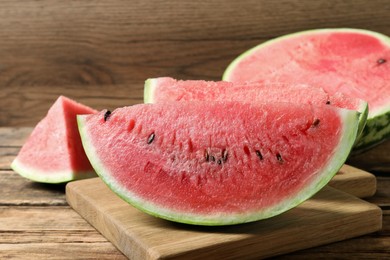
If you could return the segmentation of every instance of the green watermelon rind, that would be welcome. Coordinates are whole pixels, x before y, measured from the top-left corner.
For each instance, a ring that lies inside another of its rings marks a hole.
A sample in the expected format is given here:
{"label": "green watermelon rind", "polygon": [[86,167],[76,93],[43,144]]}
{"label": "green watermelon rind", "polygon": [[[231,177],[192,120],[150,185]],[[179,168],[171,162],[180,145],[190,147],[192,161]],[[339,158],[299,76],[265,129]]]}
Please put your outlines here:
{"label": "green watermelon rind", "polygon": [[390,138],[390,105],[388,111],[376,117],[371,119],[367,118],[365,126],[362,132],[361,137],[355,146],[353,153],[361,153],[381,143]]}
{"label": "green watermelon rind", "polygon": [[367,102],[362,102],[359,107],[356,111],[359,113],[359,117],[358,132],[357,137],[355,141],[354,150],[360,141],[360,140],[363,135],[363,133],[367,123],[369,109],[368,104]]}
{"label": "green watermelon rind", "polygon": [[136,208],[153,216],[172,221],[188,224],[210,226],[231,225],[251,222],[275,216],[295,207],[310,198],[328,183],[343,165],[347,158],[351,150],[356,138],[358,126],[358,112],[340,109],[340,117],[343,121],[340,142],[334,149],[334,153],[319,172],[316,178],[312,180],[312,184],[305,187],[300,192],[290,199],[287,199],[280,203],[262,212],[249,212],[245,214],[226,214],[202,215],[187,213],[181,213],[167,209],[140,198],[120,185],[105,167],[99,158],[89,135],[85,122],[85,116],[77,116],[77,119],[82,142],[85,152],[96,172],[99,176],[113,192],[125,201]]}
{"label": "green watermelon rind", "polygon": [[[159,85],[159,78],[150,78],[145,81],[144,88],[144,103],[156,103],[155,92]],[[368,115],[368,103],[362,100],[361,100],[359,108],[355,111],[359,112],[359,119],[358,132],[355,144],[356,145],[362,135],[365,128],[366,123]]]}
{"label": "green watermelon rind", "polygon": [[[390,103],[388,106],[384,106],[376,111],[370,111],[371,115],[367,115],[367,119],[365,123],[365,127],[362,132],[354,147],[354,153],[362,152],[384,141],[385,139],[390,138]],[[284,39],[297,36],[309,34],[332,32],[355,32],[373,36],[390,47],[390,38],[383,34],[376,32],[362,29],[348,28],[326,28],[324,29],[317,29],[307,30],[289,34],[269,40],[250,49],[241,54],[230,63],[223,74],[222,79],[228,81],[232,72],[241,60],[249,56],[257,50]]]}
{"label": "green watermelon rind", "polygon": [[26,178],[36,182],[46,183],[53,184],[65,183],[70,181],[84,179],[94,177],[96,176],[95,172],[87,172],[65,171],[53,171],[47,172],[40,169],[36,169],[25,165],[16,158],[15,158],[11,164],[11,168],[20,175]]}

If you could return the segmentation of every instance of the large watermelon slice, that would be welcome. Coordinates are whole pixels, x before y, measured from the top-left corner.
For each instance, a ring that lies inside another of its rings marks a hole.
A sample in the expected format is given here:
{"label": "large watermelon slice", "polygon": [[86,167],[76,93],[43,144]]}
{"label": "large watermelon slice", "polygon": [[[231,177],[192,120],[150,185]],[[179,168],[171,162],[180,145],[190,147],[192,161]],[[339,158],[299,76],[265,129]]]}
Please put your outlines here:
{"label": "large watermelon slice", "polygon": [[308,104],[278,103],[251,104],[234,102],[169,102],[153,104],[142,104],[117,109],[111,113],[103,110],[99,114],[78,116],[78,123],[82,141],[87,155],[97,173],[110,188],[127,202],[152,215],[179,222],[202,225],[224,225],[248,222],[271,217],[281,213],[299,204],[310,197],[323,187],[334,175],[346,160],[356,137],[358,125],[358,112],[350,110],[340,109],[330,106],[315,106]]}
{"label": "large watermelon slice", "polygon": [[77,114],[87,114],[96,113],[97,111],[63,96],[60,96],[49,110],[46,116],[38,123],[14,160],[11,165],[12,169],[22,176],[37,182],[54,183],[62,183],[77,179],[81,179],[96,176],[94,171],[85,154],[78,131],[76,117]]}
{"label": "large watermelon slice", "polygon": [[276,81],[294,84],[303,82],[314,86],[318,86],[330,93],[340,92],[350,96],[367,100],[369,107],[369,111],[367,123],[362,135],[355,149],[361,151],[378,143],[390,136],[390,37],[371,31],[355,29],[320,29],[296,33],[277,38],[259,45],[242,54],[229,65],[223,76],[224,80],[236,82],[247,81]]}
{"label": "large watermelon slice", "polygon": [[144,103],[150,103],[176,101],[219,101],[256,102],[282,102],[305,103],[320,105],[330,104],[342,108],[359,111],[360,115],[358,137],[365,126],[368,112],[367,102],[361,99],[355,98],[351,98],[338,92],[330,95],[322,89],[318,87],[312,87],[305,84],[291,84],[271,82],[273,83],[256,82],[236,83],[221,81],[185,80],[178,80],[168,77],[162,77],[158,78],[153,78],[146,80],[144,90]]}

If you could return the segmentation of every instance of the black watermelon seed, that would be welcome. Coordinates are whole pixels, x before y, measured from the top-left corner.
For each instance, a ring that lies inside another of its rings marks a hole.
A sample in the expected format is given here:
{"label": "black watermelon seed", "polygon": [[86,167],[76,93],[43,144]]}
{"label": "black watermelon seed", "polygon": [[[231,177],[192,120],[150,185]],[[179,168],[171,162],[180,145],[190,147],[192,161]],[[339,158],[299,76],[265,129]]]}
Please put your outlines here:
{"label": "black watermelon seed", "polygon": [[228,157],[228,153],[226,149],[225,148],[222,152],[222,161],[225,162],[226,162]]}
{"label": "black watermelon seed", "polygon": [[319,125],[320,121],[317,117],[313,122],[312,125],[313,126],[315,127]]}
{"label": "black watermelon seed", "polygon": [[218,159],[217,162],[218,165],[221,165],[222,162],[221,159]]}
{"label": "black watermelon seed", "polygon": [[154,133],[150,134],[149,138],[148,136],[147,144],[151,144],[153,141],[155,137],[155,133],[153,132]]}
{"label": "black watermelon seed", "polygon": [[208,150],[204,150],[204,156],[206,161],[208,162],[209,160],[209,155],[207,151]]}
{"label": "black watermelon seed", "polygon": [[211,155],[210,158],[211,161],[215,162],[215,157]]}
{"label": "black watermelon seed", "polygon": [[326,103],[327,105],[331,104],[331,103],[329,99]]}
{"label": "black watermelon seed", "polygon": [[257,156],[257,158],[258,156],[260,160],[263,160],[263,157],[260,151],[259,150],[255,150],[255,152]]}
{"label": "black watermelon seed", "polygon": [[111,111],[109,110],[107,110],[104,115],[104,121],[107,121],[111,114]]}
{"label": "black watermelon seed", "polygon": [[388,61],[385,59],[381,58],[377,60],[377,64],[380,65],[385,63]]}
{"label": "black watermelon seed", "polygon": [[280,154],[278,152],[276,155],[277,160],[282,163],[283,161],[283,160]]}

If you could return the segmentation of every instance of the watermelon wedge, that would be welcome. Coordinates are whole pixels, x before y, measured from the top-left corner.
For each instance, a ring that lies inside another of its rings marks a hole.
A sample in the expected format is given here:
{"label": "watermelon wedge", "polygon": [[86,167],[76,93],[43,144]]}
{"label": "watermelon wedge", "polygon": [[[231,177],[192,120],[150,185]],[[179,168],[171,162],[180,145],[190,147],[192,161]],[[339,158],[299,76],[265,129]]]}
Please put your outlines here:
{"label": "watermelon wedge", "polygon": [[91,108],[76,102],[64,96],[60,96],[51,107],[46,116],[38,123],[12,163],[11,168],[22,176],[37,182],[52,183],[60,183],[96,176],[94,171],[85,154],[78,131],[76,117],[77,114],[90,114],[98,112]]}
{"label": "watermelon wedge", "polygon": [[366,30],[341,28],[339,29],[322,29],[305,31],[287,35],[274,39],[259,45],[247,51],[235,59],[227,68],[223,76],[224,80],[235,82],[249,81],[284,82],[291,84],[304,83],[322,88],[330,94],[340,92],[346,95],[366,100],[369,106],[369,111],[366,126],[360,139],[354,149],[356,151],[363,151],[381,142],[390,136],[390,38],[382,34]]}
{"label": "watermelon wedge", "polygon": [[178,80],[168,77],[161,77],[159,78],[153,78],[146,80],[144,88],[144,103],[151,103],[177,101],[233,101],[250,103],[279,102],[306,103],[320,105],[325,105],[329,104],[338,107],[357,111],[360,113],[358,137],[361,134],[366,122],[368,111],[368,105],[364,100],[356,98],[351,98],[338,92],[330,95],[322,89],[318,87],[312,87],[305,84],[299,84],[289,85],[285,83],[279,83],[273,82],[271,83],[257,82],[235,83],[223,81],[216,82],[214,81],[190,80]]}
{"label": "watermelon wedge", "polygon": [[272,217],[294,207],[309,198],[323,187],[335,174],[344,163],[356,138],[358,125],[358,115],[356,111],[341,109],[330,106],[316,106],[308,104],[276,103],[251,104],[250,103],[226,102],[175,102],[151,104],[140,104],[129,107],[119,108],[112,112],[104,110],[94,115],[81,115],[77,117],[82,141],[86,153],[95,170],[104,182],[119,196],[137,208],[151,215],[178,222],[201,225],[227,225],[249,222]]}

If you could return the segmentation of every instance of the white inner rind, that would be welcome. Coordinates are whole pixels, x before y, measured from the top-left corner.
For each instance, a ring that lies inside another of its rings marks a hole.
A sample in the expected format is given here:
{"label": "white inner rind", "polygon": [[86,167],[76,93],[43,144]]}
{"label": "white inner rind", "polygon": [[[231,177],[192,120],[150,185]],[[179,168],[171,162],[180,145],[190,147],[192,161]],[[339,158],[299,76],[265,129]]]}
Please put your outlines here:
{"label": "white inner rind", "polygon": [[154,92],[156,87],[157,81],[157,79],[148,79],[145,81],[144,88],[144,103],[154,103]]}
{"label": "white inner rind", "polygon": [[340,117],[343,124],[340,135],[340,141],[337,147],[334,148],[334,153],[326,163],[319,173],[315,173],[316,177],[311,182],[311,184],[305,187],[293,196],[267,208],[260,209],[256,211],[241,213],[194,214],[172,210],[161,205],[155,204],[143,199],[127,189],[118,182],[100,160],[92,142],[88,129],[85,125],[85,116],[77,116],[78,123],[82,141],[85,151],[91,163],[95,170],[101,178],[108,186],[112,190],[123,199],[137,208],[152,215],[162,218],[178,222],[201,225],[229,225],[255,221],[272,217],[288,210],[298,205],[312,196],[328,183],[341,167],[349,154],[356,138],[358,126],[358,113],[354,111],[339,109]]}
{"label": "white inner rind", "polygon": [[86,172],[64,171],[53,171],[47,172],[27,166],[22,163],[16,158],[11,164],[11,168],[20,175],[26,178],[37,182],[48,183],[63,183],[78,179],[91,178],[97,175],[93,172]]}

